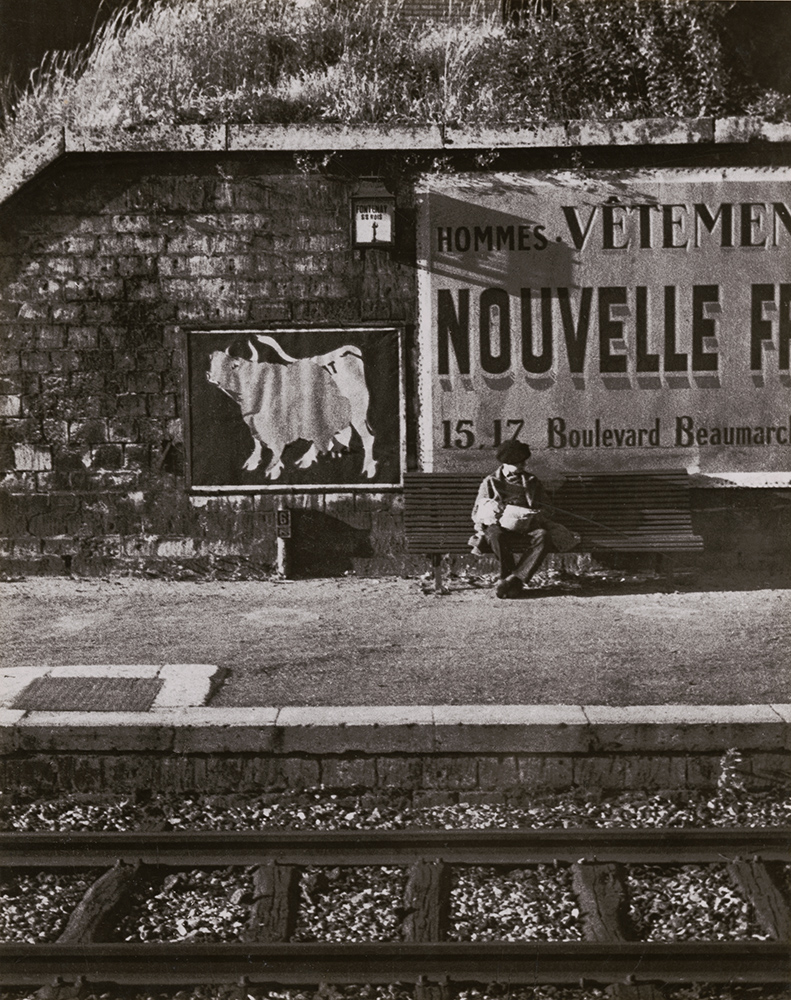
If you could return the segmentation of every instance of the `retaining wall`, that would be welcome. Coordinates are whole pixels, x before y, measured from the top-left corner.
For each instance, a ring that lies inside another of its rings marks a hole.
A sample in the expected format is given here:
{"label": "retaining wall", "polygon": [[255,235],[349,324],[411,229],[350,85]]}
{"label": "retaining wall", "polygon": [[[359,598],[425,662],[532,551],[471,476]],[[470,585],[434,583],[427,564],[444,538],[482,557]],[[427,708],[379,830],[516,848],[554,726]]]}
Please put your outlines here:
{"label": "retaining wall", "polygon": [[[618,709],[539,706],[417,707],[402,709],[198,709],[174,719],[161,712],[136,717],[98,713],[70,721],[67,714],[32,713],[4,729],[0,779],[7,791],[26,790],[45,795],[70,792],[265,793],[320,785],[341,790],[399,791],[417,803],[486,802],[533,792],[716,789],[727,751],[739,750],[735,776],[751,789],[768,789],[787,782],[791,752],[787,706],[739,706]],[[426,722],[397,721],[422,716]],[[455,722],[477,716],[482,722]]]}
{"label": "retaining wall", "polygon": [[[274,512],[281,498],[273,495],[190,496],[185,480],[184,331],[188,327],[387,323],[405,331],[407,468],[416,468],[416,285],[414,180],[420,170],[561,168],[781,164],[791,143],[790,127],[751,119],[557,124],[522,129],[463,131],[435,126],[391,130],[339,127],[193,126],[85,133],[53,132],[0,175],[0,433],[0,572],[61,573],[155,572],[176,565],[178,572],[269,573],[275,558]],[[426,567],[404,549],[401,495],[396,491],[379,493],[290,491],[286,502],[294,511],[293,570],[299,574],[416,572]],[[715,571],[755,572],[786,580],[791,564],[791,490],[775,489],[693,490],[694,526],[706,545],[697,565]],[[369,175],[376,175],[397,197],[397,244],[393,251],[354,251],[350,235],[351,198]]]}

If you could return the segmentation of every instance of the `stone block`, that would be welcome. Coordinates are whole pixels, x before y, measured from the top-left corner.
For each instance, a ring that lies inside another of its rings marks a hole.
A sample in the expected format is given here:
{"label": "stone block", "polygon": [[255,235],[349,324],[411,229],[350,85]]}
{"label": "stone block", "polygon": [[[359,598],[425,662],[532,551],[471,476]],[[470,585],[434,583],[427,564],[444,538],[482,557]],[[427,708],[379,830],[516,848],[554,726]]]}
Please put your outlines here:
{"label": "stone block", "polygon": [[502,791],[466,791],[457,794],[460,806],[469,805],[469,806],[496,805],[503,803],[503,795]]}
{"label": "stone block", "polygon": [[524,725],[464,725],[448,726],[437,724],[435,728],[435,742],[437,749],[446,752],[476,752],[482,754],[554,753],[569,753],[586,752],[588,748],[588,734],[585,726],[542,725],[538,724]]}
{"label": "stone block", "polygon": [[[274,750],[275,742],[273,726],[263,723],[259,725],[243,724],[221,726],[213,725],[192,726],[188,725],[176,725],[173,730],[174,734],[173,752],[188,754],[268,753]],[[252,709],[247,711],[248,720],[251,714],[261,714],[275,710]],[[227,710],[236,712],[237,717],[242,717],[244,710]],[[163,713],[156,713],[165,719],[169,717]]]}
{"label": "stone block", "polygon": [[[56,352],[63,347],[66,341],[66,331],[64,327],[58,326],[39,325],[36,328],[35,342],[37,347],[42,350],[49,350]],[[55,361],[56,353],[53,353],[53,361]]]}
{"label": "stone block", "polygon": [[121,469],[124,464],[123,450],[121,445],[113,444],[103,444],[91,449],[91,467],[98,469]]}
{"label": "stone block", "polygon": [[751,776],[754,780],[753,787],[757,784],[764,788],[778,787],[782,788],[788,784],[789,775],[791,771],[791,759],[787,753],[768,754],[764,753],[750,755],[747,761],[747,767]]}
{"label": "stone block", "polygon": [[423,760],[423,787],[429,789],[471,789],[477,787],[477,760],[473,757],[452,757],[432,756]]}
{"label": "stone block", "polygon": [[686,788],[715,789],[721,772],[720,757],[709,755],[696,754],[685,757]]}
{"label": "stone block", "polygon": [[118,752],[164,752],[172,750],[174,732],[146,713],[65,712],[31,712],[19,723],[17,740],[20,751],[28,753],[50,754]]}
{"label": "stone block", "polygon": [[420,759],[416,757],[379,757],[376,761],[376,784],[380,787],[411,789],[419,788],[422,782],[422,764]]}
{"label": "stone block", "polygon": [[226,141],[226,125],[174,125],[158,124],[143,127],[123,128],[66,128],[65,133],[65,151],[70,152],[171,152],[224,151]]}
{"label": "stone block", "polygon": [[611,791],[624,788],[627,761],[624,756],[603,755],[573,758],[573,787],[584,789],[599,789]]}
{"label": "stone block", "polygon": [[678,755],[648,755],[626,754],[623,762],[624,788],[652,790],[686,788],[686,758]]}
{"label": "stone block", "polygon": [[386,150],[439,149],[442,144],[442,134],[438,126],[320,125],[240,125],[230,124],[228,128],[228,150],[330,151],[335,150]]}
{"label": "stone block", "polygon": [[52,469],[52,457],[50,448],[36,445],[17,444],[13,445],[15,468],[20,471],[48,471]]}
{"label": "stone block", "polygon": [[97,327],[85,326],[70,326],[67,332],[67,343],[69,347],[74,350],[94,350],[99,348],[99,335]]}
{"label": "stone block", "polygon": [[42,138],[26,146],[23,151],[4,166],[0,180],[0,202],[4,202],[41,171],[55,161],[65,150],[64,128],[56,126],[46,132]]}
{"label": "stone block", "polygon": [[78,257],[77,262],[76,273],[78,277],[91,280],[93,279],[114,278],[118,273],[118,267],[115,258],[111,256],[103,256],[99,257]]}
{"label": "stone block", "polygon": [[292,788],[306,788],[317,787],[319,783],[320,767],[317,759],[284,758],[280,763],[280,767],[285,783],[285,787]]}
{"label": "stone block", "polygon": [[374,787],[376,783],[376,767],[375,760],[371,758],[349,758],[327,757],[321,760],[320,782],[326,787],[348,788],[356,786]]}
{"label": "stone block", "polygon": [[49,352],[43,351],[23,351],[21,354],[21,366],[23,370],[37,372],[49,372],[51,364]]}
{"label": "stone block", "polygon": [[21,397],[18,395],[0,395],[0,417],[21,417]]}
{"label": "stone block", "polygon": [[161,394],[157,393],[149,393],[147,399],[147,405],[148,415],[155,418],[162,419],[174,418],[177,411],[175,394]]}
{"label": "stone block", "polygon": [[714,125],[714,142],[719,143],[745,143],[758,140],[766,142],[791,142],[791,122],[772,122],[756,117],[743,116],[717,119]]}
{"label": "stone block", "polygon": [[433,790],[419,790],[414,793],[412,800],[415,808],[431,808],[455,805],[459,794],[454,792]]}
{"label": "stone block", "polygon": [[479,757],[478,762],[478,784],[480,788],[486,789],[507,787],[518,783],[519,775],[516,757]]}
{"label": "stone block", "polygon": [[443,130],[443,139],[442,143],[445,148],[458,149],[537,148],[551,148],[564,147],[571,144],[566,126],[561,123],[543,126],[534,126],[530,125],[498,128],[474,125],[461,128],[447,127]]}
{"label": "stone block", "polygon": [[625,121],[606,120],[598,121],[572,121],[568,123],[568,134],[571,145],[594,146],[680,144],[711,142],[714,136],[714,120],[709,118],[691,119],[660,118]]}
{"label": "stone block", "polygon": [[570,788],[573,783],[573,758],[569,756],[518,756],[518,784],[528,789],[560,790]]}
{"label": "stone block", "polygon": [[146,396],[133,393],[122,393],[117,397],[116,404],[116,412],[119,418],[126,420],[146,416]]}

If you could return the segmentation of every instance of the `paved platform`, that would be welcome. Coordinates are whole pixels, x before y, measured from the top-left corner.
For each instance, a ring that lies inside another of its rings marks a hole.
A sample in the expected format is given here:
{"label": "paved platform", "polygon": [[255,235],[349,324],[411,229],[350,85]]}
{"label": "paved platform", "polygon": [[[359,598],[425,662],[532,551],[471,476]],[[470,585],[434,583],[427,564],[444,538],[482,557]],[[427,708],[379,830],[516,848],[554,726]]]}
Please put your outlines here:
{"label": "paved platform", "polygon": [[[4,668],[42,671],[52,678],[91,668],[119,678],[138,668],[147,680],[165,678],[162,670],[178,672],[186,703],[225,709],[263,707],[282,709],[303,706],[581,705],[617,706],[708,705],[770,705],[791,703],[791,591],[737,581],[730,587],[669,587],[664,581],[550,581],[524,601],[496,601],[490,589],[473,581],[453,580],[449,595],[424,594],[417,579],[330,579],[276,582],[173,582],[133,579],[87,580],[44,578],[0,584],[0,638]],[[175,674],[151,705],[159,709],[175,683]]]}

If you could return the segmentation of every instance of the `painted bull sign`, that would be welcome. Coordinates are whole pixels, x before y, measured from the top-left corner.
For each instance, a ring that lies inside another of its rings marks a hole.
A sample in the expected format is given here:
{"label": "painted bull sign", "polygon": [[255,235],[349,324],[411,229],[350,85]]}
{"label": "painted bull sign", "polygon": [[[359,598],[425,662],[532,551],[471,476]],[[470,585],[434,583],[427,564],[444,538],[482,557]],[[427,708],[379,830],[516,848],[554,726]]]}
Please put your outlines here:
{"label": "painted bull sign", "polygon": [[278,489],[285,486],[376,487],[400,484],[402,446],[399,339],[396,329],[350,330],[196,331],[189,333],[190,382],[190,480],[194,490]]}

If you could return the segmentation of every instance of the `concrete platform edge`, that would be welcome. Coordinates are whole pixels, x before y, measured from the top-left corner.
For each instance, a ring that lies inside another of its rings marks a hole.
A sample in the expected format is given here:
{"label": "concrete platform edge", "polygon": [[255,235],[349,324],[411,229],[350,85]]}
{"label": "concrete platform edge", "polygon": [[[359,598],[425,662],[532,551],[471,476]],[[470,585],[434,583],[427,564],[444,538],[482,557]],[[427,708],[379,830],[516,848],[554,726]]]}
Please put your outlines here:
{"label": "concrete platform edge", "polygon": [[7,756],[15,753],[56,752],[101,753],[105,752],[323,754],[407,754],[534,753],[589,754],[643,752],[678,753],[720,753],[732,747],[766,753],[791,750],[791,705],[559,706],[546,705],[468,706],[342,706],[156,709],[146,713],[0,712],[0,753]]}

